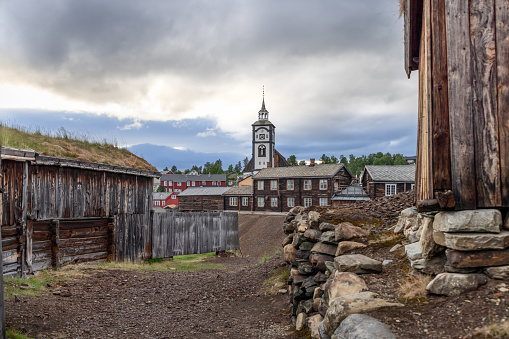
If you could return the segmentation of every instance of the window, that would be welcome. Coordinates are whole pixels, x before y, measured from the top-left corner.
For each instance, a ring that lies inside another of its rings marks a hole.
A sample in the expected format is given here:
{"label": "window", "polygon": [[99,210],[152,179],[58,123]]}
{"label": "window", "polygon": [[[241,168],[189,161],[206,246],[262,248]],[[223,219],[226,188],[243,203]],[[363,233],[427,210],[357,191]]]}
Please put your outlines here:
{"label": "window", "polygon": [[304,190],[311,190],[312,188],[311,180],[304,180]]}
{"label": "window", "polygon": [[323,197],[319,198],[319,205],[322,206],[327,206],[328,204],[328,199],[326,197]]}
{"label": "window", "polygon": [[249,204],[249,198],[247,197],[243,197],[242,200],[242,206],[248,206]]}
{"label": "window", "polygon": [[161,201],[162,206],[165,206],[165,201]]}
{"label": "window", "polygon": [[212,184],[214,186],[217,184],[215,183],[217,182],[213,181]]}
{"label": "window", "polygon": [[271,200],[271,207],[277,207],[278,205],[278,198],[276,197],[272,197]]}
{"label": "window", "polygon": [[271,180],[270,187],[271,190],[277,190],[277,180]]}
{"label": "window", "polygon": [[287,180],[287,190],[293,190],[294,188],[294,181],[293,179],[289,180],[291,179]]}
{"label": "window", "polygon": [[181,182],[179,182],[178,181],[177,186],[181,186]]}
{"label": "window", "polygon": [[258,197],[258,207],[264,207],[264,198],[262,197]]}
{"label": "window", "polygon": [[288,207],[294,207],[295,205],[294,198],[292,197],[287,199],[287,203]]}
{"label": "window", "polygon": [[238,204],[238,197],[230,197],[230,206],[237,206]]}
{"label": "window", "polygon": [[172,181],[168,181],[168,186],[172,186],[173,185]]}
{"label": "window", "polygon": [[179,193],[183,191],[180,189],[175,189],[175,193]]}
{"label": "window", "polygon": [[265,157],[266,155],[266,147],[264,145],[260,145],[258,148],[258,156],[261,157]]}
{"label": "window", "polygon": [[325,179],[320,179],[320,190],[326,190],[327,188],[327,180]]}
{"label": "window", "polygon": [[187,186],[189,186],[191,185],[190,181],[187,181],[186,185],[187,183]]}
{"label": "window", "polygon": [[206,185],[206,181],[202,181],[202,185]]}
{"label": "window", "polygon": [[415,187],[415,184],[411,184],[411,189],[412,191]]}
{"label": "window", "polygon": [[385,194],[386,196],[390,196],[396,194],[396,184],[386,184],[385,187]]}
{"label": "window", "polygon": [[261,180],[257,182],[258,184],[257,183],[258,187],[258,190],[264,190],[264,182],[265,181]]}
{"label": "window", "polygon": [[195,181],[192,181],[192,185],[194,188],[195,184]]}
{"label": "window", "polygon": [[160,206],[160,201],[158,200],[155,201],[155,206]]}
{"label": "window", "polygon": [[171,199],[176,199],[176,195],[171,195]]}
{"label": "window", "polygon": [[312,206],[312,198],[304,198],[304,207],[308,207]]}

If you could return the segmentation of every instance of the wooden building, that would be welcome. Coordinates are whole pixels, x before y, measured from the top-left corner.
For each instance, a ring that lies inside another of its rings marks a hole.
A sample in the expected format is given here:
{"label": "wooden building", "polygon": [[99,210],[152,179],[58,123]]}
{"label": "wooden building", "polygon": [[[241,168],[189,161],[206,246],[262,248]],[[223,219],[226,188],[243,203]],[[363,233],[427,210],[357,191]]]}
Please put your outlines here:
{"label": "wooden building", "polygon": [[368,201],[371,199],[359,184],[347,187],[334,195],[332,199],[332,206],[336,206],[340,207],[341,206],[352,205],[358,202],[363,201]]}
{"label": "wooden building", "polygon": [[120,260],[142,260],[150,258],[150,212],[152,204],[152,178],[159,176],[158,172],[44,156],[32,151],[27,151],[1,147],[1,167],[0,188],[3,193],[3,201],[0,210],[0,217],[3,257],[3,271],[5,275],[22,275],[51,267],[59,267],[62,263],[105,259]]}
{"label": "wooden building", "polygon": [[405,66],[408,77],[413,70],[419,70],[419,94],[418,143],[416,185],[417,201],[437,200],[441,208],[460,210],[495,207],[500,208],[509,208],[509,6],[506,0],[404,0],[405,30]]}
{"label": "wooden building", "polygon": [[316,165],[312,164],[308,166],[283,167],[273,168],[265,168],[253,176],[253,211],[260,211],[283,212],[289,211],[293,206],[328,206],[332,204],[332,197],[336,193],[350,185],[353,177],[347,168],[342,164],[326,164]]}
{"label": "wooden building", "polygon": [[232,187],[223,194],[224,198],[224,202],[225,210],[246,211],[253,211],[253,193],[252,186],[236,186]]}
{"label": "wooden building", "polygon": [[229,187],[197,187],[193,188],[191,187],[178,194],[179,204],[179,211],[220,211],[225,210],[223,194],[231,188]]}
{"label": "wooden building", "polygon": [[371,199],[392,195],[414,189],[415,179],[415,173],[416,169],[415,165],[366,165],[361,178],[362,187]]}

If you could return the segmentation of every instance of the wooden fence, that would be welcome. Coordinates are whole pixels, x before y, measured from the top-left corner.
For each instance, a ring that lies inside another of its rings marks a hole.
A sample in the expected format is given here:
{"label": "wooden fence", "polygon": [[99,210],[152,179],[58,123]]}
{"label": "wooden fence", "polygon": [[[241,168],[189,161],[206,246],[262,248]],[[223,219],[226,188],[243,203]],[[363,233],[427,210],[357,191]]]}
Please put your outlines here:
{"label": "wooden fence", "polygon": [[235,250],[240,248],[238,228],[238,214],[235,212],[184,212],[156,213],[153,215],[152,234],[152,258],[165,258],[177,255],[197,254],[218,251]]}

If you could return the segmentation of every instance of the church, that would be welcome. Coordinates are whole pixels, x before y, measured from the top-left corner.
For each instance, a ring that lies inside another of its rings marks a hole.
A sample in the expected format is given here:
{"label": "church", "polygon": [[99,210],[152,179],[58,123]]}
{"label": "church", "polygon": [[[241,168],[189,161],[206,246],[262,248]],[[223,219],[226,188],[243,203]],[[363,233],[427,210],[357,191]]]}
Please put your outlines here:
{"label": "church", "polygon": [[269,113],[265,107],[264,96],[262,97],[262,106],[258,114],[258,120],[252,124],[252,157],[251,159],[244,169],[243,173],[253,175],[259,172],[261,169],[275,167],[290,167],[287,161],[275,148],[275,127],[269,120]]}

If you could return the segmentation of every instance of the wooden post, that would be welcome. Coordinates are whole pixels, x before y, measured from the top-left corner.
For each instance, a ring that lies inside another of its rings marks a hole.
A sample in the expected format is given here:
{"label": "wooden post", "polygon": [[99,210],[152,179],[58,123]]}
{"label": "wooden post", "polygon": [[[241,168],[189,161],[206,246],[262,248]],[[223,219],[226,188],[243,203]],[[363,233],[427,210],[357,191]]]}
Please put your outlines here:
{"label": "wooden post", "polygon": [[[1,230],[0,232],[0,258],[2,258],[2,262],[0,264],[0,324],[0,333],[2,339],[6,339],[6,328],[5,307],[4,295],[3,274],[3,259],[1,243],[2,244]],[[3,203],[3,187],[0,187],[0,231],[2,225],[4,204]],[[0,178],[2,174],[1,168],[2,170],[1,162],[2,164],[1,157],[1,148],[2,150],[1,141],[2,126],[0,123]]]}
{"label": "wooden post", "polygon": [[52,220],[51,224],[52,238],[52,244],[51,248],[52,256],[52,265],[55,270],[59,270],[60,266],[60,256],[59,249],[60,239],[59,232],[60,228],[59,224],[59,220]]}
{"label": "wooden post", "polygon": [[[31,245],[32,247],[31,235],[32,234],[28,235],[27,228],[27,221],[28,199],[28,163],[26,160],[23,164],[23,175],[22,198],[22,235],[20,236],[24,237],[24,246],[22,249],[21,275],[24,277],[27,270],[31,272],[32,262],[32,252]],[[26,268],[24,267],[26,263]],[[30,245],[30,249],[28,248]]]}
{"label": "wooden post", "polygon": [[114,233],[114,223],[112,218],[108,219],[108,232],[107,239],[108,245],[107,243],[108,252],[107,261],[110,262],[115,261],[115,254]]}

